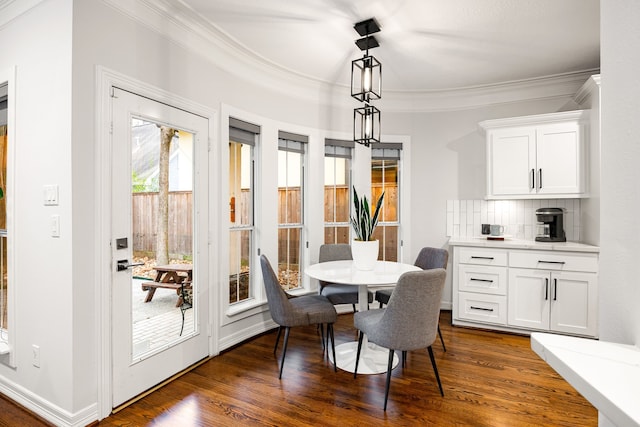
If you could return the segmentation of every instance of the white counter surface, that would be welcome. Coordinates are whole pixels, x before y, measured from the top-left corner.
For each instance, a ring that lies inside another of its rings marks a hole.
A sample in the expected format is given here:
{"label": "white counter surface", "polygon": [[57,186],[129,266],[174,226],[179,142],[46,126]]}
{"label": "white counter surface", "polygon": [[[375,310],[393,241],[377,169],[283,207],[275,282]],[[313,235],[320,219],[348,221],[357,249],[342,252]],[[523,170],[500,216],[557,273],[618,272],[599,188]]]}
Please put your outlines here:
{"label": "white counter surface", "polygon": [[585,252],[599,253],[600,247],[576,242],[539,242],[532,240],[523,240],[508,238],[504,240],[488,240],[486,236],[478,236],[469,238],[455,237],[451,237],[449,241],[449,245],[454,246],[468,246],[513,249],[530,249],[537,250],[560,251]]}
{"label": "white counter surface", "polygon": [[636,346],[544,333],[531,333],[531,348],[616,426],[640,426],[640,348]]}

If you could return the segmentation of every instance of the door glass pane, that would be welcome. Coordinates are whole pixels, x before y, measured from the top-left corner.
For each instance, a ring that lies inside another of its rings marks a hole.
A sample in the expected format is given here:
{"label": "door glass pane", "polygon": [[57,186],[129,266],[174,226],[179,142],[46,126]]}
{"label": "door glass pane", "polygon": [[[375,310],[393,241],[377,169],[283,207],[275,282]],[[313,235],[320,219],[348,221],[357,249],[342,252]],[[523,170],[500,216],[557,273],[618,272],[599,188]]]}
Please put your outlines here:
{"label": "door glass pane", "polygon": [[194,134],[141,119],[133,118],[131,122],[132,149],[131,166],[131,185],[133,262],[142,264],[133,268],[131,288],[132,292],[132,334],[134,359],[174,343],[195,331],[194,314],[196,303],[192,289],[196,285],[192,280],[194,211],[193,206],[193,152]]}

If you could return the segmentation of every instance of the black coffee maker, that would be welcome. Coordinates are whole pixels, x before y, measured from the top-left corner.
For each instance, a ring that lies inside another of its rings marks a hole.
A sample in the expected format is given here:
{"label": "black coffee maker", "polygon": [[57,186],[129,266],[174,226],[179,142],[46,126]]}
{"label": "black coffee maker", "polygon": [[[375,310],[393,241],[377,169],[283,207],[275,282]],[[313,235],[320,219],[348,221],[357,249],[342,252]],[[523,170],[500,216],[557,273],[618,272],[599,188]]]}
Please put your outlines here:
{"label": "black coffee maker", "polygon": [[535,239],[535,241],[546,242],[566,242],[566,238],[563,226],[563,209],[559,208],[541,208],[536,210],[537,221],[541,224],[538,225],[538,234]]}

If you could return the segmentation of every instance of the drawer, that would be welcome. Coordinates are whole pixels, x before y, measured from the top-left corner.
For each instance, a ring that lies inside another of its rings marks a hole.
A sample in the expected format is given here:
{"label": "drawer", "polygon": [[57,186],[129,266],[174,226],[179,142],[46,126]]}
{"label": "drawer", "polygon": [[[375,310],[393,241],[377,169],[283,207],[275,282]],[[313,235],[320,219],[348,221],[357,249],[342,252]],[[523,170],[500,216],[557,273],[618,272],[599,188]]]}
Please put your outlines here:
{"label": "drawer", "polygon": [[506,325],[507,313],[507,303],[506,296],[484,294],[463,292],[458,292],[458,316],[460,320],[469,320],[495,324]]}
{"label": "drawer", "polygon": [[460,264],[458,268],[458,291],[486,293],[487,294],[506,295],[507,283],[507,267],[500,267],[477,265],[468,265]]}
{"label": "drawer", "polygon": [[598,258],[597,254],[589,253],[563,252],[555,251],[511,251],[509,255],[509,266],[523,268],[551,270],[570,271],[598,272]]}
{"label": "drawer", "polygon": [[490,249],[484,248],[461,247],[459,251],[459,258],[457,262],[467,264],[488,265],[501,266],[507,266],[507,252],[503,250]]}

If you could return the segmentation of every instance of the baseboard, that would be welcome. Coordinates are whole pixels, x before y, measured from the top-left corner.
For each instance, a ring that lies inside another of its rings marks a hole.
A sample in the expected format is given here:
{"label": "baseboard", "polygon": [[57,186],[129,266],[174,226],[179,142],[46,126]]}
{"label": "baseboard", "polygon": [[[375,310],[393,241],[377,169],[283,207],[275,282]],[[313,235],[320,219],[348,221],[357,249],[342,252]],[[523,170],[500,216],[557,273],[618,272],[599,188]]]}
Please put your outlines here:
{"label": "baseboard", "polygon": [[278,326],[271,318],[258,324],[252,325],[249,327],[235,332],[219,340],[219,352],[232,347],[265,332],[278,327]]}
{"label": "baseboard", "polygon": [[97,402],[90,405],[75,413],[71,413],[44,399],[23,387],[4,378],[0,378],[0,392],[12,400],[41,417],[57,426],[66,427],[83,427],[93,422],[98,420]]}

